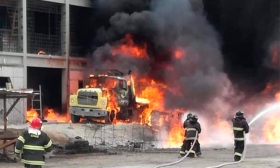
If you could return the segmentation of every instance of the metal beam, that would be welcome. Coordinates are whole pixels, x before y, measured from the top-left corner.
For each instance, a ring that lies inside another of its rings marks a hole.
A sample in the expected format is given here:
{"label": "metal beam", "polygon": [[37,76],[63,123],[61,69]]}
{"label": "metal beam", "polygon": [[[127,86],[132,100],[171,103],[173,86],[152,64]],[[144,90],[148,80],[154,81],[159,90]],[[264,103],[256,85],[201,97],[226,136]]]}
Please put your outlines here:
{"label": "metal beam", "polygon": [[3,105],[4,109],[2,110],[4,110],[4,114],[2,115],[4,115],[3,120],[4,118],[4,133],[7,129],[7,122],[6,109],[7,111],[6,103],[6,99],[7,101],[6,96],[3,100]]}
{"label": "metal beam", "polygon": [[44,1],[63,4],[69,3],[67,4],[77,6],[83,7],[87,7],[91,8],[92,7],[91,4],[91,0],[41,0]]}
{"label": "metal beam", "polygon": [[78,0],[80,1],[74,0],[68,0],[70,5],[78,6],[83,7],[90,7],[88,8],[93,7],[90,5],[92,5],[90,0]]}
{"label": "metal beam", "polygon": [[[65,78],[66,77],[64,80],[66,80],[66,89],[64,90],[65,92],[63,97],[65,98],[65,97],[67,98],[63,100],[62,99],[62,104],[65,103],[65,107],[66,111],[68,111],[68,106],[69,102],[68,101],[70,94],[69,95],[70,89],[70,82],[69,78],[70,72],[69,67],[70,69],[70,62],[69,58],[70,52],[70,5],[68,0],[66,0],[66,5],[65,3],[66,10],[65,23],[66,25],[65,29],[66,33],[65,40],[66,44],[65,48],[66,64]],[[65,100],[67,101],[65,102],[64,100]]]}
{"label": "metal beam", "polygon": [[27,88],[27,0],[22,0],[22,23],[23,35],[22,33],[23,41],[23,62],[24,70],[23,68],[24,73],[24,77],[23,81],[24,79],[23,87],[26,88]]}
{"label": "metal beam", "polygon": [[[23,77],[23,88],[27,88],[27,56],[27,0],[22,0],[22,33],[23,41],[22,39],[23,45]],[[22,100],[24,101],[23,105],[23,109],[24,113],[23,113],[24,115],[27,110],[27,100]],[[23,120],[24,122],[24,119]]]}
{"label": "metal beam", "polygon": [[8,117],[8,116],[12,110],[16,105],[19,101],[20,99],[21,98],[16,98],[16,99],[12,105],[6,113],[6,117]]}

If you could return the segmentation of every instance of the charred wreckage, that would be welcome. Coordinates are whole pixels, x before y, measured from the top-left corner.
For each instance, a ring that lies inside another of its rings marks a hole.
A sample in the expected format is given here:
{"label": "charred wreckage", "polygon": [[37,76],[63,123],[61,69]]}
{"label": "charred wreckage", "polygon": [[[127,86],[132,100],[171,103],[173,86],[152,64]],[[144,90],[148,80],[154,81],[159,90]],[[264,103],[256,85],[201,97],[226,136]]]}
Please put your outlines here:
{"label": "charred wreckage", "polygon": [[127,120],[134,121],[138,119],[143,110],[149,106],[149,100],[145,99],[141,99],[141,101],[138,101],[135,92],[134,82],[132,78],[131,71],[125,74],[117,70],[103,70],[96,75],[91,74],[84,80],[84,84],[83,88],[78,89],[76,93],[70,96],[69,104],[70,108],[71,120],[74,123],[78,123],[82,117],[89,119],[94,119],[105,120],[105,123],[112,123],[115,119],[120,120]]}

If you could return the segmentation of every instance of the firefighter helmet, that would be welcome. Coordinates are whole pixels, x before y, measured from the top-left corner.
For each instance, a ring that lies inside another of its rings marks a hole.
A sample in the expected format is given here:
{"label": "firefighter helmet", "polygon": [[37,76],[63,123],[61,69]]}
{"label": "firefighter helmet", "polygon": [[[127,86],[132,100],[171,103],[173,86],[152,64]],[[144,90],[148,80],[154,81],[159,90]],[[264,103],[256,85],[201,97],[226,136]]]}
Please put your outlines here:
{"label": "firefighter helmet", "polygon": [[192,115],[190,119],[192,121],[196,122],[198,119],[197,115]]}
{"label": "firefighter helmet", "polygon": [[40,118],[36,117],[37,118],[33,118],[30,124],[30,127],[34,129],[41,129],[42,125],[42,122]]}
{"label": "firefighter helmet", "polygon": [[188,121],[193,115],[192,113],[188,113],[187,116]]}
{"label": "firefighter helmet", "polygon": [[235,115],[237,117],[243,117],[244,113],[241,111],[237,111]]}

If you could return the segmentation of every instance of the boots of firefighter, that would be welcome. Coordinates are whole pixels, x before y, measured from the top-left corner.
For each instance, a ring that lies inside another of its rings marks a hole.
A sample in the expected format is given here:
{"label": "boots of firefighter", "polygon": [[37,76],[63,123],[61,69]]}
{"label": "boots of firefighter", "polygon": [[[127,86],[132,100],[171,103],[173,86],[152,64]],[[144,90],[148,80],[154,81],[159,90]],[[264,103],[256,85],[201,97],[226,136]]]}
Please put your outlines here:
{"label": "boots of firefighter", "polygon": [[241,157],[236,155],[234,157],[234,161],[240,161]]}
{"label": "boots of firefighter", "polygon": [[183,151],[180,151],[180,156],[183,157],[187,154]]}
{"label": "boots of firefighter", "polygon": [[186,155],[186,151],[185,153],[186,149],[186,145],[187,145],[185,140],[184,140],[179,153],[180,153],[180,157],[181,155],[182,157]]}
{"label": "boots of firefighter", "polygon": [[196,147],[196,155],[199,156],[202,154],[201,152],[200,145],[200,144],[197,140]]}
{"label": "boots of firefighter", "polygon": [[195,153],[190,153],[188,156],[188,157],[193,158],[195,158]]}

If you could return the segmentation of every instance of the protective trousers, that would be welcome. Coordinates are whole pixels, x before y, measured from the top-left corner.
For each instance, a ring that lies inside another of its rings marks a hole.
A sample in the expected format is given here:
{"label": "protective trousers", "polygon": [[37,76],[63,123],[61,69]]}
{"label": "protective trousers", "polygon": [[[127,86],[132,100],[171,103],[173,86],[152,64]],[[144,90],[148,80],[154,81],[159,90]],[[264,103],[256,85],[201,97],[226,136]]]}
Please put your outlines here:
{"label": "protective trousers", "polygon": [[196,154],[197,156],[201,155],[200,142],[199,144],[198,138],[195,145],[196,145]]}
{"label": "protective trousers", "polygon": [[244,149],[244,140],[242,141],[236,141],[235,139],[234,157],[234,160],[237,161],[239,161],[241,159]]}
{"label": "protective trousers", "polygon": [[[186,151],[184,152],[188,153],[189,152],[188,158],[189,157],[193,158],[197,156],[196,154],[197,148],[197,143],[196,141],[194,145],[194,140],[186,140]],[[192,146],[193,144],[193,146],[192,150],[190,150]]]}
{"label": "protective trousers", "polygon": [[23,168],[42,168],[42,166],[38,165],[32,165],[26,164],[24,165],[25,167]]}
{"label": "protective trousers", "polygon": [[180,150],[180,154],[181,156],[185,156],[186,152],[186,140],[184,140]]}

